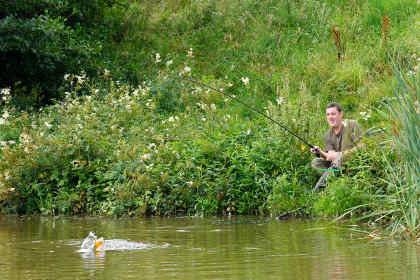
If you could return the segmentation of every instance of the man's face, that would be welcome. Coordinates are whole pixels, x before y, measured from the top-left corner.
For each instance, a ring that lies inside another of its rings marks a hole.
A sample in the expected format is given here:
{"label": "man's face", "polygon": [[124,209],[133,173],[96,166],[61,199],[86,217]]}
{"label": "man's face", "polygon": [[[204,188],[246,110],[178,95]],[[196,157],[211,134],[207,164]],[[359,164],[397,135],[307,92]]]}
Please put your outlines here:
{"label": "man's face", "polygon": [[336,107],[331,107],[333,108],[327,108],[326,110],[326,114],[327,120],[329,124],[332,128],[336,128],[340,126],[342,121],[343,112],[339,112]]}

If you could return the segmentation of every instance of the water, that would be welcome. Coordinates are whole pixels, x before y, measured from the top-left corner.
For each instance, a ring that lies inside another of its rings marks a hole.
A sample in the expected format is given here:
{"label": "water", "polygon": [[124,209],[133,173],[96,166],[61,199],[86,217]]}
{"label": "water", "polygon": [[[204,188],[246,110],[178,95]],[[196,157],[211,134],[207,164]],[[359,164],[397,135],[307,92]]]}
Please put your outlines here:
{"label": "water", "polygon": [[[33,217],[27,218],[7,217],[1,216],[0,221],[0,279],[396,279],[416,279],[420,272],[420,246],[414,241],[395,241],[387,239],[376,239],[352,225],[328,225],[325,221],[299,220],[282,221],[257,217],[213,218],[158,218],[136,219],[86,218],[53,218]],[[91,231],[104,239],[104,248],[95,251],[89,244],[82,248],[82,244]]]}

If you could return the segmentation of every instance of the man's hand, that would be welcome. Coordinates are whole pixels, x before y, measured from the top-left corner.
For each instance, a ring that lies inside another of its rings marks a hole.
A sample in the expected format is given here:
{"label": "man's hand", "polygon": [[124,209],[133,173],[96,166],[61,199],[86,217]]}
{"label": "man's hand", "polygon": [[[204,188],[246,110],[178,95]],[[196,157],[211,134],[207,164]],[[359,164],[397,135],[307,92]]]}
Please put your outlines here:
{"label": "man's hand", "polygon": [[319,146],[313,146],[315,147],[311,148],[311,152],[320,156],[324,158],[328,157],[327,156],[327,152],[326,154],[325,152],[321,150]]}
{"label": "man's hand", "polygon": [[319,146],[314,146],[314,147],[310,149],[311,153],[317,154],[321,153],[319,152],[320,150]]}

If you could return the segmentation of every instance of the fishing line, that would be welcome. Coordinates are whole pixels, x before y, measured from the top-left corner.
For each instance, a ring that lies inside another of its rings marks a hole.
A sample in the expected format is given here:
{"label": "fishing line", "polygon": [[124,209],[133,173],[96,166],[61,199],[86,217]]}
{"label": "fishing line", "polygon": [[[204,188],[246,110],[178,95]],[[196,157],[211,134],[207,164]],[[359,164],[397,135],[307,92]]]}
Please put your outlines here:
{"label": "fishing line", "polygon": [[280,127],[295,137],[310,148],[314,148],[316,147],[312,145],[303,138],[296,134],[288,128],[282,124],[256,108],[249,105],[238,98],[234,96],[228,94],[203,82],[195,80],[188,78],[180,77],[178,78],[201,86],[212,90],[221,94],[231,99],[236,101],[251,110],[263,116],[279,126]]}

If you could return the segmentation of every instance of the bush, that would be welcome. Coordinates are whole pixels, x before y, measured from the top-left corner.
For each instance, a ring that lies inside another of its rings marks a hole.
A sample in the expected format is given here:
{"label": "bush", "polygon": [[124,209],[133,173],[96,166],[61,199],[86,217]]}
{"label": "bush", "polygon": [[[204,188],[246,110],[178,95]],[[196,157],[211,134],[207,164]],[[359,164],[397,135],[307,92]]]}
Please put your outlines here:
{"label": "bush", "polygon": [[95,67],[94,58],[101,52],[102,44],[97,38],[108,39],[102,34],[110,34],[111,32],[101,32],[107,28],[102,28],[106,8],[116,3],[116,1],[110,0],[78,1],[43,0],[41,1],[4,1],[4,9],[0,14],[0,74],[0,88],[8,87],[12,88],[14,104],[23,107],[37,106],[49,103],[62,97],[59,89],[63,82],[63,76],[67,73],[78,73],[83,69],[92,73]]}
{"label": "bush", "polygon": [[[58,88],[63,81],[64,74],[71,72],[78,71],[84,64],[85,60],[91,57],[95,50],[89,42],[80,39],[73,30],[65,26],[63,19],[40,15],[36,18],[24,20],[11,16],[2,19],[0,23],[0,69],[1,73],[8,73],[0,76],[0,87],[6,87],[11,86],[13,96],[12,101],[14,104],[23,106],[27,105],[44,104],[48,102],[52,99],[57,99],[60,97]],[[27,92],[36,91],[33,98]]]}

